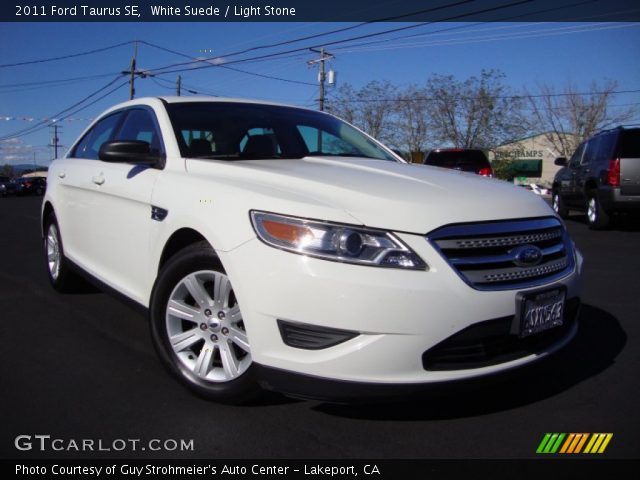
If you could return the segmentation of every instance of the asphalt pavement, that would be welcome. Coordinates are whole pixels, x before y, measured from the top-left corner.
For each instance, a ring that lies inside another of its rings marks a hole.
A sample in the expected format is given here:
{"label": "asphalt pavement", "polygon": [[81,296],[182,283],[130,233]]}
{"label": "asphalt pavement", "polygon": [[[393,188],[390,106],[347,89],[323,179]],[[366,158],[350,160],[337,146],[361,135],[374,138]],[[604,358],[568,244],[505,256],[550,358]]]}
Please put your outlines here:
{"label": "asphalt pavement", "polygon": [[[578,336],[570,345],[548,360],[493,383],[396,404],[348,406],[288,399],[274,394],[258,405],[238,407],[219,405],[193,396],[166,373],[153,351],[145,316],[113,297],[88,287],[82,294],[62,295],[54,292],[48,284],[40,246],[39,213],[41,198],[0,198],[0,458],[94,458],[98,457],[233,458],[532,458],[545,432],[613,432],[613,437],[604,455],[608,458],[639,458],[640,340],[640,226],[629,221],[605,232],[590,232],[579,214],[567,221],[568,229],[585,257],[583,306]],[[14,443],[18,435],[48,435],[68,441],[76,439],[104,439],[110,446],[114,439],[193,440],[193,451],[154,452],[150,451],[96,452],[17,450]]]}

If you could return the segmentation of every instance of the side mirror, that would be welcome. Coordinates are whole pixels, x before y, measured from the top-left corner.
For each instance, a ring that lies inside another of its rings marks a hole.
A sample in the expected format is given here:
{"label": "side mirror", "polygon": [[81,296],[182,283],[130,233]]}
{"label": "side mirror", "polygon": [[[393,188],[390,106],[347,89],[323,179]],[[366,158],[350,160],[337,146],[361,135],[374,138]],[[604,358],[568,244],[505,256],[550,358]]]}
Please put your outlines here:
{"label": "side mirror", "polygon": [[565,157],[559,157],[555,159],[554,164],[558,166],[562,166],[563,167],[567,165],[567,158]]}
{"label": "side mirror", "polygon": [[134,140],[126,141],[115,141],[105,142],[101,147],[99,151],[99,159],[106,162],[119,163],[126,163],[152,165],[156,164],[160,160],[160,156],[151,153],[149,142]]}

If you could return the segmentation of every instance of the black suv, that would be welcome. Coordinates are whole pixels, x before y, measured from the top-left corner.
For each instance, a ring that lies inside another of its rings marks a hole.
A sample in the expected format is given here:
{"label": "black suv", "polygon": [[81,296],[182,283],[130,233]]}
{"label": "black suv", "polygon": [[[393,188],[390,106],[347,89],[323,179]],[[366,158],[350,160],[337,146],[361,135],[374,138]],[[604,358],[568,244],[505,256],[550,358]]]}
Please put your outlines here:
{"label": "black suv", "polygon": [[429,152],[424,161],[424,165],[428,165],[474,173],[484,176],[493,177],[493,171],[485,153],[481,150],[474,149],[452,148],[446,148],[444,149],[436,149]]}
{"label": "black suv", "polygon": [[552,207],[561,217],[566,218],[571,209],[586,211],[589,227],[593,229],[602,229],[608,227],[612,215],[621,211],[640,212],[640,128],[631,128],[620,127],[598,133],[579,145],[569,161],[565,157],[556,158],[555,164],[563,167],[555,176],[552,188]]}

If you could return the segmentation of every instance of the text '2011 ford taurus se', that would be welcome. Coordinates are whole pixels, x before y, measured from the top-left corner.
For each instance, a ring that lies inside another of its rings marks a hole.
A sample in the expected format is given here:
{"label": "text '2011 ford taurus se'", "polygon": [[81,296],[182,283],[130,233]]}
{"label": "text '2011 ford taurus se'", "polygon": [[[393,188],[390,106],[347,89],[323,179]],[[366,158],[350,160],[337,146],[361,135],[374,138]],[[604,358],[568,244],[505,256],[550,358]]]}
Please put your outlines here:
{"label": "text '2011 ford taurus se'", "polygon": [[172,373],[195,392],[221,402],[244,403],[266,388],[304,397],[347,400],[423,388],[439,382],[485,376],[532,362],[560,348],[576,334],[581,258],[560,220],[540,198],[504,182],[455,171],[406,164],[373,138],[331,115],[300,108],[242,100],[176,97],[139,99],[111,107],[82,134],[65,157],[52,162],[42,213],[44,246],[50,280],[56,290],[72,291],[81,272],[147,308],[156,351]]}

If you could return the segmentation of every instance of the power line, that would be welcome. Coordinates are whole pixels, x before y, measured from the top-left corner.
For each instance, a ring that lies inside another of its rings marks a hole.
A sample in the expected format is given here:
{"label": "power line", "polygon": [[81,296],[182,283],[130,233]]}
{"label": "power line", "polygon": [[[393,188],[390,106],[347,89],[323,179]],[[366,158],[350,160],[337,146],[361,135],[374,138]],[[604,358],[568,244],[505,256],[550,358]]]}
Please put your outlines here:
{"label": "power line", "polygon": [[600,26],[601,24],[596,24],[588,26],[583,26],[561,27],[545,31],[539,30],[524,32],[519,32],[489,36],[468,37],[463,39],[443,39],[432,42],[427,42],[407,44],[390,45],[375,47],[366,47],[350,49],[346,47],[336,50],[344,54],[349,53],[379,51],[426,47],[439,46],[467,45],[473,43],[483,43],[487,42],[517,39],[537,38],[564,35],[605,30],[625,28],[635,28],[640,27],[640,24],[619,24]]}
{"label": "power line", "polygon": [[[313,83],[285,78],[243,70],[238,68],[230,67],[223,64],[219,64],[218,67],[245,74],[268,79],[297,84],[312,86],[317,86]],[[199,62],[208,61],[203,59],[199,59],[187,54],[166,48],[150,42],[140,41],[140,43],[172,54],[191,59],[192,61]]]}
{"label": "power line", "polygon": [[[532,94],[510,95],[498,95],[493,98],[499,99],[514,99],[537,98],[553,97],[574,96],[584,96],[610,94],[619,94],[636,93],[640,92],[640,88],[633,90],[603,91],[577,92],[573,92],[549,94]],[[413,102],[417,101],[434,102],[439,100],[435,98],[425,97],[406,97],[402,98],[354,98],[349,100],[350,102],[357,103],[394,102]],[[456,100],[471,100],[481,98],[476,96],[456,96]]]}
{"label": "power line", "polygon": [[[56,121],[63,120],[70,116],[95,103],[96,100],[84,106],[80,109],[69,113],[67,115],[63,115],[82,104],[88,100],[94,97],[104,90],[108,88],[120,79],[122,75],[118,75],[108,83],[99,89],[86,96],[81,100],[68,107],[54,115],[49,116]],[[11,133],[0,138],[0,141],[10,138],[15,138],[30,134],[47,127],[49,120],[44,120],[32,126]],[[106,94],[98,98],[98,100],[103,98],[107,95],[111,93],[124,84],[124,82],[115,89],[110,91]]]}
{"label": "power line", "polygon": [[87,51],[55,57],[33,60],[22,62],[7,64],[0,64],[0,68],[4,68],[11,67],[43,63],[61,60],[83,56],[101,52],[113,49],[130,44],[134,41],[129,40],[121,43]]}
{"label": "power line", "polygon": [[[267,59],[280,56],[291,53],[306,51],[311,48],[319,48],[363,39],[416,28],[436,23],[436,21],[430,21],[386,30],[330,42],[326,42],[322,44],[312,45],[264,55],[226,62],[225,65],[243,63],[254,60]],[[532,2],[534,0],[521,0],[507,4],[458,15],[438,20],[438,22],[451,21],[473,15],[481,14],[503,9]],[[220,65],[209,63],[199,67],[193,67],[165,70],[175,66],[192,65],[199,62],[184,62],[179,64],[174,64],[159,68],[151,69],[155,74],[165,74],[181,72],[189,70],[192,71],[206,68],[219,67]]]}
{"label": "power line", "polygon": [[462,5],[462,4],[471,3],[475,0],[464,0],[458,2],[404,14],[367,21],[354,25],[340,28],[320,33],[280,42],[252,47],[243,50],[221,55],[227,57],[235,56],[259,50],[273,48],[280,46],[296,43],[303,41],[352,30],[369,24],[397,20],[427,13],[432,13],[436,11]]}

